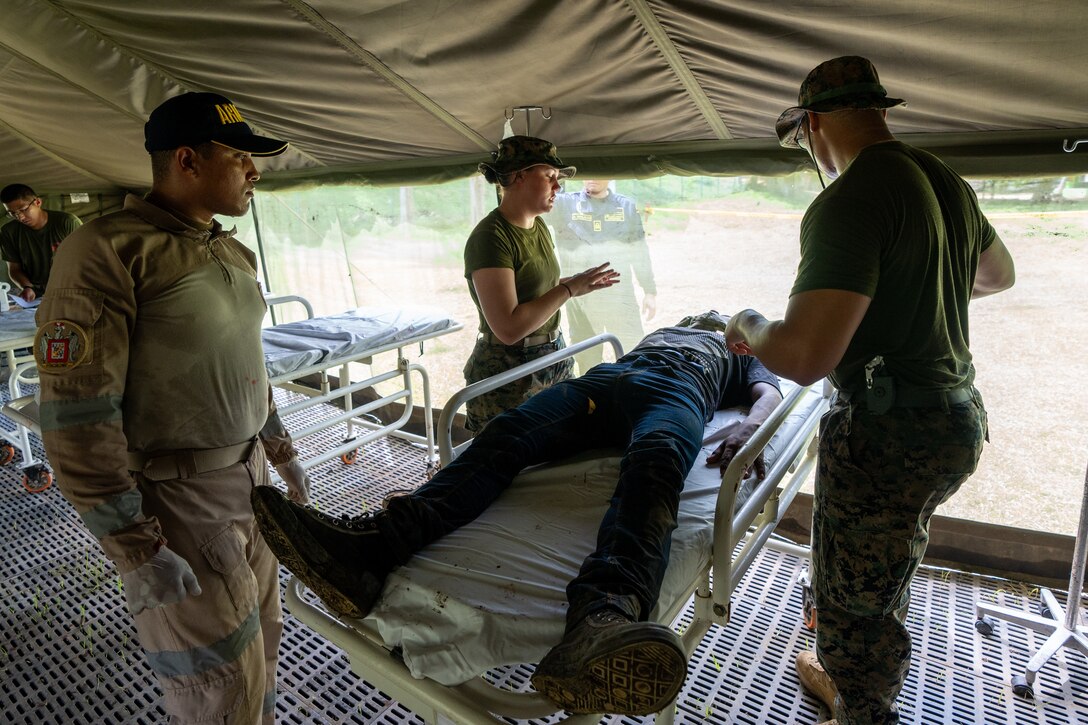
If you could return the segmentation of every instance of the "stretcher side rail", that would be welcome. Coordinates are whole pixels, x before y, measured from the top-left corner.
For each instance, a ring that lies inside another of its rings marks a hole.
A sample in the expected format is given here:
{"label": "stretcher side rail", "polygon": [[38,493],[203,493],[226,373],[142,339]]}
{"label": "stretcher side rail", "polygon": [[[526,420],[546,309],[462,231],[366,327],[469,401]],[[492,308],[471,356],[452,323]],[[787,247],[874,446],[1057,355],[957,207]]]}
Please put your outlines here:
{"label": "stretcher side rail", "polygon": [[[299,461],[305,470],[339,457],[347,462],[361,446],[389,435],[423,447],[428,465],[433,466],[437,460],[429,375],[423,365],[409,362],[404,350],[418,343],[421,354],[427,340],[464,329],[461,323],[450,320],[447,327],[404,336],[358,350],[329,357],[280,374],[270,374],[269,381],[273,386],[301,395],[303,399],[278,407],[282,418],[321,405],[331,405],[345,411],[332,416],[322,416],[319,422],[301,427],[287,426],[296,442],[342,424],[346,427],[346,435],[338,446]],[[396,363],[394,369],[374,374],[372,369],[364,380],[352,381],[351,364],[371,366],[375,356],[396,350]],[[424,431],[422,435],[405,430],[415,406],[416,395],[412,383],[412,373],[419,375],[423,400]],[[399,390],[376,399],[356,404],[353,394],[395,379],[401,380]],[[308,320],[317,319],[308,300],[298,295],[269,295],[264,296],[269,307],[291,303],[303,304]],[[395,420],[383,424],[373,412],[398,401],[403,403],[403,410]],[[316,375],[319,380],[317,387],[297,383],[303,378]],[[338,369],[338,385],[334,390],[329,380],[329,372]],[[272,481],[278,481],[280,476],[273,474]],[[356,428],[364,432],[356,435]]]}
{"label": "stretcher side rail", "polygon": [[611,344],[613,350],[617,359],[624,354],[621,343],[616,336],[610,333],[603,333],[578,342],[561,349],[469,385],[452,395],[441,411],[439,419],[439,457],[440,465],[445,465],[454,459],[471,441],[466,441],[455,448],[452,443],[452,431],[454,418],[459,410],[467,401],[498,388],[510,382],[543,369],[583,351],[599,345]]}
{"label": "stretcher side rail", "polygon": [[[38,384],[37,370],[33,357],[25,352],[36,344],[36,308],[25,309],[13,307],[0,314],[0,351],[8,371],[8,401],[14,401],[25,395],[25,386]],[[14,428],[0,427],[0,459],[5,463],[13,461],[17,450],[21,455],[21,463],[24,469],[33,466],[42,468],[43,464],[36,460],[27,434],[29,429],[17,420],[9,416],[14,424]]]}
{"label": "stretcher side rail", "polygon": [[281,294],[267,293],[263,295],[267,306],[271,309],[278,305],[282,305],[294,302],[302,305],[306,312],[306,319],[313,319],[315,315],[312,305],[307,299],[299,295],[291,294]]}
{"label": "stretcher side rail", "polygon": [[0,429],[0,438],[17,448],[21,456],[20,465],[24,472],[24,483],[30,490],[34,487],[27,484],[33,479],[50,475],[44,461],[37,458],[28,436],[30,432],[40,436],[40,429],[38,405],[34,394],[23,394],[24,385],[37,385],[39,380],[35,361],[24,359],[9,372],[9,400],[0,408],[0,412],[15,424],[14,430]]}
{"label": "stretcher side rail", "polygon": [[[793,389],[724,472],[715,507],[712,553],[672,602],[660,602],[654,618],[663,623],[674,622],[695,595],[695,618],[681,636],[690,657],[712,624],[726,624],[729,618],[728,598],[811,469],[814,458],[814,439],[818,418],[827,402],[809,386]],[[459,685],[444,685],[432,679],[415,679],[369,620],[341,620],[325,611],[294,578],[286,591],[288,607],[295,616],[344,649],[355,672],[390,694],[430,724],[502,722],[502,717],[525,718],[543,717],[555,713],[556,707],[536,692],[515,691],[480,676]],[[463,389],[448,401],[441,414],[439,449],[444,464],[460,452],[451,445],[452,417],[468,399],[507,383],[514,377],[532,372],[597,344],[611,344],[619,351],[619,342],[612,335],[600,335]],[[766,477],[734,516],[726,517],[735,502],[742,475],[788,418],[803,415],[803,426],[774,458]],[[663,725],[673,723],[676,709],[670,705],[657,714],[655,721]],[[565,723],[599,723],[599,715],[567,716]],[[734,555],[738,542],[751,527],[746,546]],[[712,575],[720,590],[711,587]]]}
{"label": "stretcher side rail", "polygon": [[[712,559],[714,587],[710,601],[711,621],[725,626],[729,620],[731,595],[808,477],[816,461],[815,438],[820,418],[827,405],[827,400],[810,385],[797,387],[790,392],[753,436],[737,453],[723,475],[715,510],[714,539]],[[766,475],[746,501],[737,510],[736,501],[744,471],[750,467],[788,416],[801,413],[804,419],[801,431],[790,439],[785,449],[777,454]],[[737,550],[743,539],[745,546]]]}

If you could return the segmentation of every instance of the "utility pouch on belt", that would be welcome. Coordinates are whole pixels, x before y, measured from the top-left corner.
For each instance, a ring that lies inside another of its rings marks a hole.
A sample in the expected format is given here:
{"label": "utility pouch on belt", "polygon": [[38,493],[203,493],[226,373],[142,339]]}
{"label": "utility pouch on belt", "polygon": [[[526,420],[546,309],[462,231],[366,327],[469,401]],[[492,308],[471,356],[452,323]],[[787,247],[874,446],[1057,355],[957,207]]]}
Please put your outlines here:
{"label": "utility pouch on belt", "polygon": [[866,404],[869,411],[876,414],[886,413],[894,404],[896,399],[894,378],[884,375],[874,376],[874,372],[879,369],[883,371],[884,363],[882,356],[876,356],[866,364],[864,369],[866,389]]}
{"label": "utility pouch on belt", "polygon": [[873,377],[866,393],[866,403],[869,410],[876,414],[886,413],[895,403],[895,386],[893,378],[884,376]]}
{"label": "utility pouch on belt", "polygon": [[[884,373],[884,359],[880,356],[875,356],[865,367],[865,404],[869,412],[880,415],[886,413],[893,407],[906,408],[940,408],[947,412],[951,406],[961,404],[973,399],[977,394],[970,382],[966,382],[953,389],[936,391],[920,389],[904,385],[896,386],[894,378],[885,374],[873,374],[877,372]],[[847,394],[843,398],[848,401],[857,395]]]}

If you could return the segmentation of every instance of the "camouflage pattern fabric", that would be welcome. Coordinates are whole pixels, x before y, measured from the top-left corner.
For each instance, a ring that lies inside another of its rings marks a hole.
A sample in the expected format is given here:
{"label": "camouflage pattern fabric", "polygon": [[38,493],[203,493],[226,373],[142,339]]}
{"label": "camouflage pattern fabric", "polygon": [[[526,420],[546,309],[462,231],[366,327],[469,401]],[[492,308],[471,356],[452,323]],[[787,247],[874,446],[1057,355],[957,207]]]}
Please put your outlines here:
{"label": "camouflage pattern fabric", "polygon": [[564,164],[558,155],[557,146],[543,139],[520,135],[515,135],[500,140],[495,151],[491,152],[491,161],[479,164],[478,169],[482,173],[485,168],[489,168],[496,173],[501,175],[520,170],[539,164],[545,164],[558,168],[564,178],[572,177],[576,171],[575,167]]}
{"label": "camouflage pattern fabric", "polygon": [[[480,431],[488,421],[505,411],[516,407],[536,393],[558,382],[572,377],[574,361],[569,358],[558,363],[516,380],[466,403],[466,429],[475,433]],[[531,347],[508,346],[489,343],[482,338],[478,340],[463,371],[467,385],[507,370],[565,347],[563,336],[559,335],[555,341]]]}
{"label": "camouflage pattern fabric", "polygon": [[868,411],[864,404],[835,403],[821,422],[818,465],[813,516],[813,561],[814,591],[818,613],[817,655],[839,690],[834,714],[840,725],[899,723],[895,700],[904,683],[910,665],[911,641],[905,623],[910,597],[908,588],[928,545],[928,523],[937,506],[952,496],[976,467],[987,432],[986,412],[976,390],[974,399],[950,408],[894,408],[882,415]]}
{"label": "camouflage pattern fabric", "polygon": [[895,98],[886,98],[887,92],[880,82],[876,68],[867,58],[856,56],[843,56],[823,62],[811,71],[801,85],[798,98],[798,106],[812,111],[823,112],[841,109],[885,108],[901,104],[903,100]]}
{"label": "camouflage pattern fabric", "polygon": [[823,62],[811,71],[801,84],[797,105],[783,111],[776,122],[776,133],[782,147],[798,148],[796,130],[805,116],[806,111],[824,113],[845,109],[884,109],[906,104],[903,99],[888,97],[886,89],[881,85],[876,68],[868,59],[858,56],[843,56]]}

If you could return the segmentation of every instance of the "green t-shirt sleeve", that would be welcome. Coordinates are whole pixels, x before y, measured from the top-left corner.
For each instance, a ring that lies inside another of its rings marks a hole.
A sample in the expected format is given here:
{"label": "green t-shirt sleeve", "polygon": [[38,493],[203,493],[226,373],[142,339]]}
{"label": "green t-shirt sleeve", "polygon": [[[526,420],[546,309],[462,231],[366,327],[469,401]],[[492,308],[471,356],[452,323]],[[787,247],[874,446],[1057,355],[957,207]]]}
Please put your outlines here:
{"label": "green t-shirt sleeve", "polygon": [[791,294],[820,289],[834,289],[854,292],[872,297],[878,284],[883,231],[886,227],[870,201],[840,195],[815,202],[805,214],[801,227],[801,256],[797,275]]}
{"label": "green t-shirt sleeve", "polygon": [[0,226],[0,258],[6,262],[15,261],[17,253],[14,235],[11,233],[13,228],[9,225],[20,223],[16,221],[10,221]]}
{"label": "green t-shirt sleeve", "polygon": [[[471,278],[476,270],[490,268],[507,268],[513,270],[517,303],[522,304],[536,299],[558,283],[559,275],[559,265],[554,253],[550,235],[544,222],[539,217],[531,230],[517,231],[495,217],[499,212],[493,212],[478,225],[469,236],[464,252],[465,274],[473,301],[480,312],[481,330],[489,331],[480,306],[478,296]],[[560,312],[556,311],[538,331],[551,332],[558,328]]]}
{"label": "green t-shirt sleeve", "polygon": [[64,216],[64,223],[62,227],[62,232],[64,236],[70,234],[82,225],[81,221],[75,214],[66,213]]}
{"label": "green t-shirt sleeve", "polygon": [[480,269],[493,268],[515,268],[515,251],[512,239],[501,232],[488,216],[472,232],[467,240],[464,253],[465,271],[466,278],[470,278],[472,273]]}
{"label": "green t-shirt sleeve", "polygon": [[980,252],[985,252],[993,243],[997,237],[997,232],[986,217],[980,212],[981,223],[980,230],[982,241],[980,247]]}

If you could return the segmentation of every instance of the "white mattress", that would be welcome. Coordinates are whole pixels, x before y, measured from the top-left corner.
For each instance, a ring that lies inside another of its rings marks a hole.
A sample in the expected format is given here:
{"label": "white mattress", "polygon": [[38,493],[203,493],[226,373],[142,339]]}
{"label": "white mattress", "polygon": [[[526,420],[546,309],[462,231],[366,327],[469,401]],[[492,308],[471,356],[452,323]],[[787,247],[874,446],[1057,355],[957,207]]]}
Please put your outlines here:
{"label": "white mattress", "polygon": [[23,341],[35,334],[37,327],[35,320],[36,308],[26,309],[20,308],[13,305],[6,311],[0,312],[0,347],[6,347],[8,343]]}
{"label": "white mattress", "polygon": [[379,348],[436,334],[455,326],[457,322],[435,307],[409,306],[397,308],[362,307],[335,315],[320,317],[277,325],[262,330],[262,338],[267,370],[270,377],[278,377],[319,364],[365,357]]}
{"label": "white mattress", "polygon": [[[366,623],[378,631],[388,646],[401,646],[403,659],[413,676],[451,685],[467,681],[498,665],[537,662],[561,637],[565,625],[566,587],[594,546],[598,527],[614,489],[620,460],[618,451],[597,451],[525,471],[481,517],[419,552],[408,564],[395,570],[388,578],[381,598]],[[707,468],[703,461],[716,444],[704,446],[681,496],[678,527],[673,536],[670,564],[663,585],[661,601],[670,602],[683,595],[695,576],[710,560],[713,515],[721,475],[716,467]],[[796,413],[785,422],[766,450],[771,459],[804,418]],[[740,411],[719,411],[706,433],[743,416]]]}

